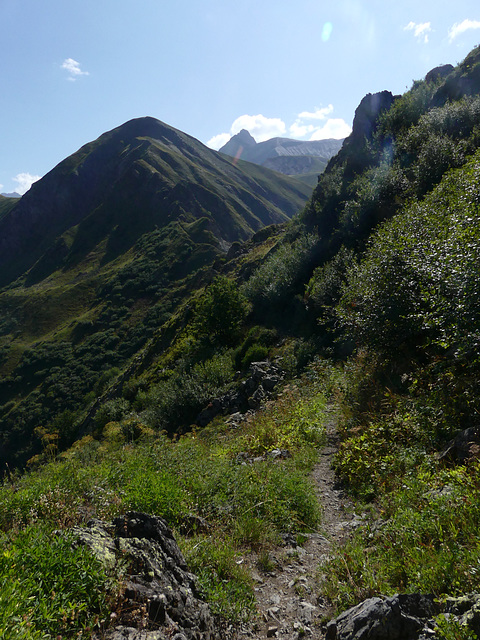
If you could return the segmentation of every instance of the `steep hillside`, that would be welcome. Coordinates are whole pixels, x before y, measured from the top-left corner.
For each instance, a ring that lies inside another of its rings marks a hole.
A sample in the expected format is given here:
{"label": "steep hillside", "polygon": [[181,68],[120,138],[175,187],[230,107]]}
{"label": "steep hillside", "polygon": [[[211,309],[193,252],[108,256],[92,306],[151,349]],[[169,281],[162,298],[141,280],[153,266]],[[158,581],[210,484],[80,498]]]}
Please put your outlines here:
{"label": "steep hillside", "polygon": [[206,282],[224,260],[230,247],[271,223],[285,222],[302,207],[310,190],[302,184],[246,162],[235,164],[192,138],[150,117],[128,122],[88,144],[54,168],[19,201],[6,199],[0,202],[0,281],[6,286],[0,294],[0,411],[2,445],[0,455],[3,462],[24,461],[39,447],[34,428],[67,416],[71,439],[74,431],[70,414],[87,406],[110,377],[138,351],[160,326]]}
{"label": "steep hillside", "polygon": [[8,197],[1,195],[0,198],[0,219],[8,213],[13,207],[16,203],[16,199]]}
{"label": "steep hillside", "polygon": [[103,135],[97,140],[86,145],[61,163],[34,185],[0,222],[0,286],[5,285],[24,273],[45,255],[50,267],[59,268],[79,259],[102,242],[106,243],[103,252],[105,262],[129,249],[141,235],[174,222],[190,223],[203,217],[206,221],[206,229],[215,237],[219,248],[226,249],[234,240],[244,240],[265,225],[283,222],[297,212],[308,195],[308,187],[271,176],[266,172],[240,168],[192,138],[152,118],[140,118],[129,122]]}

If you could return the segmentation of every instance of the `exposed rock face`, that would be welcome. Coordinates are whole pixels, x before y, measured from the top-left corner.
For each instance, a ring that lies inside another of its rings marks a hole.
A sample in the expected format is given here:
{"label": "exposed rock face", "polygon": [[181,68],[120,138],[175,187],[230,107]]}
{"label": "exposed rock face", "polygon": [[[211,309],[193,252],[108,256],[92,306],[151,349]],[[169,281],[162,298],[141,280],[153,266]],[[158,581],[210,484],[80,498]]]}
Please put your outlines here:
{"label": "exposed rock face", "polygon": [[433,596],[427,596],[416,594],[410,595],[396,595],[386,599],[378,597],[368,599],[343,613],[327,626],[326,640],[406,640],[418,638],[427,618],[440,614],[440,610],[434,601]]}
{"label": "exposed rock face", "polygon": [[434,618],[442,614],[454,617],[461,625],[465,625],[476,634],[480,634],[480,594],[475,593],[457,598],[447,598],[442,601],[431,595],[415,594],[398,594],[388,598],[382,597],[370,598],[346,611],[328,624],[326,634],[326,640],[423,640],[437,638],[434,630],[436,625]]}
{"label": "exposed rock face", "polygon": [[353,175],[363,172],[373,161],[369,143],[378,127],[380,115],[389,110],[397,98],[389,91],[383,91],[373,94],[369,93],[362,99],[355,112],[351,136],[346,138],[339,153],[330,160],[326,170],[327,173],[335,167],[343,167],[344,180],[353,179]]}
{"label": "exposed rock face", "polygon": [[428,72],[425,78],[426,82],[436,82],[441,79],[446,78],[453,70],[454,72],[454,67],[450,64],[445,64],[447,65],[442,65],[435,68]]}
{"label": "exposed rock face", "polygon": [[297,175],[317,170],[321,173],[330,158],[336,154],[342,146],[343,140],[331,139],[308,141],[302,141],[293,139],[276,137],[259,143],[245,130],[233,136],[220,150],[221,153],[267,167],[287,175]]}
{"label": "exposed rock face", "polygon": [[202,427],[209,423],[216,415],[237,414],[242,414],[249,410],[253,410],[258,409],[261,405],[269,396],[276,386],[284,378],[284,373],[277,364],[265,361],[251,363],[247,379],[243,381],[238,389],[233,389],[222,396],[213,400],[209,404],[196,418],[196,424]]}
{"label": "exposed rock face", "polygon": [[480,453],[480,435],[478,427],[471,427],[458,433],[454,439],[450,441],[447,445],[437,456],[436,458],[457,464],[463,464],[467,460],[471,458],[478,457]]}
{"label": "exposed rock face", "polygon": [[244,151],[250,147],[254,147],[257,145],[256,141],[250,133],[246,130],[242,129],[239,133],[233,136],[220,150],[220,152],[235,157],[240,151],[240,155]]}
{"label": "exposed rock face", "polygon": [[122,562],[127,564],[124,595],[125,605],[122,610],[126,611],[143,609],[145,613],[143,619],[139,620],[139,616],[129,619],[127,613],[117,627],[108,631],[106,638],[110,640],[164,640],[175,638],[179,640],[209,640],[216,637],[215,625],[208,606],[203,600],[196,586],[195,576],[189,572],[186,563],[169,527],[161,518],[137,512],[131,512],[123,516],[116,518],[111,526],[99,521],[91,521],[86,528],[75,528],[74,532],[80,543],[88,546],[102,562],[111,568]]}
{"label": "exposed rock face", "polygon": [[353,130],[351,135],[347,140],[356,139],[363,140],[364,137],[371,139],[377,125],[380,114],[385,111],[389,110],[393,103],[395,98],[390,91],[383,91],[375,94],[367,94],[362,100],[356,110],[353,122]]}

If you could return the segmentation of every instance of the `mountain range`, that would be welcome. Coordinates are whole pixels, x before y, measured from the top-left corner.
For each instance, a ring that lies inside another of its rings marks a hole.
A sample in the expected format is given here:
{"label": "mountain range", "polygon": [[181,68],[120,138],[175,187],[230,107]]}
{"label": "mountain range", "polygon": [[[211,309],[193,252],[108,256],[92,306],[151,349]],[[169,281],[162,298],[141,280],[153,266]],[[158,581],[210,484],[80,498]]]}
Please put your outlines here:
{"label": "mountain range", "polygon": [[[13,461],[13,443],[23,439],[20,460],[31,447],[33,429],[39,421],[51,420],[62,403],[67,410],[78,408],[105,368],[123,363],[152,335],[158,320],[173,314],[187,295],[209,279],[213,264],[224,261],[231,246],[245,241],[266,226],[284,223],[301,210],[312,191],[306,184],[245,161],[236,163],[187,135],[155,119],[147,117],[129,121],[82,147],[34,184],[21,199],[0,198],[0,294],[0,401],[10,408],[1,418],[0,459]],[[48,367],[27,364],[40,345],[56,355],[50,362],[53,367],[62,366],[53,377]],[[106,346],[114,329],[116,357]],[[88,357],[76,355],[77,348],[83,349],[90,343]],[[32,394],[35,390],[46,400],[39,403]],[[58,393],[60,377],[65,381],[62,392]],[[51,389],[52,383],[57,390],[54,398]]]}
{"label": "mountain range", "polygon": [[221,148],[220,152],[238,159],[242,159],[271,169],[287,175],[294,175],[311,185],[315,185],[319,174],[325,169],[329,159],[339,151],[343,143],[343,139],[329,139],[313,141],[302,141],[286,138],[276,137],[263,142],[257,143],[254,137],[244,129],[235,135]]}
{"label": "mountain range", "polygon": [[[74,637],[117,639],[136,636],[201,638],[245,635],[256,639],[278,635],[342,638],[479,638],[480,419],[480,50],[478,46],[459,65],[438,67],[400,96],[387,91],[366,94],[355,111],[352,133],[319,176],[313,193],[295,179],[214,150],[152,118],[135,119],[105,134],[59,164],[19,200],[0,197],[0,467],[4,475],[0,490],[0,636],[7,638]],[[218,631],[206,632],[207,608],[217,617]],[[96,555],[71,543],[89,538]],[[330,456],[342,491],[332,490]],[[194,595],[201,600],[200,618],[191,615]],[[166,565],[182,584],[174,588]],[[341,503],[355,516],[350,525]],[[183,553],[172,549],[175,535]]]}

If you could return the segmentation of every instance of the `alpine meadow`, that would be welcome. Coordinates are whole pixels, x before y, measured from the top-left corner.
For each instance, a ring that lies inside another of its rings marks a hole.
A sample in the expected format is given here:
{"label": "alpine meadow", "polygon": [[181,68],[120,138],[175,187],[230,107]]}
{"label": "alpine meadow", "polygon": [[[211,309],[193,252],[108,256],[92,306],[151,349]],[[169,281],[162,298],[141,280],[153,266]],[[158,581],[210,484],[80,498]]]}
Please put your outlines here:
{"label": "alpine meadow", "polygon": [[[459,64],[436,67],[401,96],[385,91],[366,95],[356,109],[352,133],[341,143],[291,145],[281,137],[259,144],[244,130],[217,152],[182,132],[151,117],[133,119],[81,147],[39,180],[20,198],[0,197],[0,639],[193,640],[278,637],[338,640],[456,640],[480,638],[480,85],[480,50],[478,46]],[[239,143],[248,144],[251,162],[238,158]]]}

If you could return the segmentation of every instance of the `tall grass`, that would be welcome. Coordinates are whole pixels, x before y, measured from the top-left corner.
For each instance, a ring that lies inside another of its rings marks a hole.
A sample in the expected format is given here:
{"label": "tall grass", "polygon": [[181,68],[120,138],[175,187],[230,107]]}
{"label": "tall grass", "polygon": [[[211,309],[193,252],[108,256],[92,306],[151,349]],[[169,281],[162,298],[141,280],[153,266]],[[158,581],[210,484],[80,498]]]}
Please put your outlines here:
{"label": "tall grass", "polygon": [[[71,638],[92,625],[103,625],[110,599],[115,598],[115,578],[107,575],[87,550],[74,550],[66,535],[52,536],[54,530],[67,531],[72,525],[84,523],[93,517],[108,519],[127,510],[145,511],[164,517],[177,533],[181,545],[214,611],[232,621],[237,621],[251,614],[254,600],[251,580],[235,561],[238,553],[266,548],[279,539],[282,532],[315,530],[320,520],[319,506],[308,473],[315,461],[315,447],[322,442],[325,401],[319,389],[306,381],[304,386],[292,387],[281,399],[245,423],[241,429],[230,428],[219,420],[208,428],[173,440],[146,427],[137,421],[132,430],[132,417],[105,425],[97,437],[86,436],[60,458],[22,475],[6,479],[0,489],[0,529],[4,548],[0,559],[0,585],[4,586],[2,597],[5,601],[3,617],[4,637],[18,637],[27,640],[65,634]],[[186,523],[196,521],[205,523],[189,537],[180,536]],[[278,448],[288,449],[291,458],[276,460],[267,453]],[[242,464],[238,456],[241,451],[260,458],[256,463]]]}

